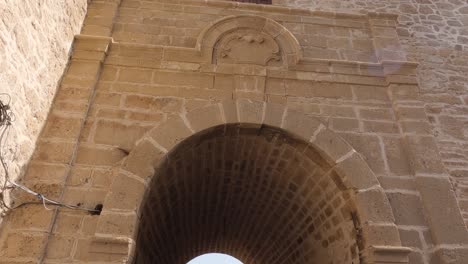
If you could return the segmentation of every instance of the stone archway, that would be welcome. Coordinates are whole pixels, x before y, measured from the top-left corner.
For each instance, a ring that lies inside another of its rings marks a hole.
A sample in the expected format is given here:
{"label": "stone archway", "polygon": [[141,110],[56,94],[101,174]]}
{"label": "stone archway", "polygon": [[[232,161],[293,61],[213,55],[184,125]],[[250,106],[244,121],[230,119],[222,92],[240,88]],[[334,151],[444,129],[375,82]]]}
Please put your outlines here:
{"label": "stone archway", "polygon": [[[151,233],[156,231],[147,229],[148,223],[156,219],[149,216],[148,203],[142,202],[154,198],[154,190],[165,189],[168,185],[158,184],[160,180],[167,179],[167,174],[185,152],[180,150],[192,150],[205,141],[209,142],[225,136],[246,140],[253,136],[272,150],[276,145],[267,144],[272,137],[281,142],[285,149],[298,147],[295,167],[308,164],[301,177],[286,173],[287,177],[282,181],[275,181],[278,186],[291,185],[283,189],[277,189],[281,193],[288,193],[288,188],[298,197],[301,189],[305,196],[324,201],[314,207],[306,199],[292,200],[304,202],[296,204],[292,203],[286,204],[293,208],[324,212],[323,221],[333,223],[333,218],[344,204],[349,210],[335,226],[343,227],[343,237],[336,233],[337,229],[320,229],[325,238],[316,243],[317,247],[293,248],[305,254],[296,253],[277,263],[304,263],[307,259],[306,252],[317,254],[317,248],[328,247],[331,240],[335,241],[342,252],[349,252],[349,260],[355,257],[362,263],[407,263],[408,248],[401,247],[399,235],[394,223],[393,214],[387,199],[375,176],[357,152],[343,140],[314,119],[302,113],[289,110],[285,106],[257,101],[239,100],[226,101],[202,108],[196,109],[182,116],[174,117],[154,129],[141,139],[117,173],[105,201],[103,211],[99,219],[94,243],[90,250],[91,255],[96,259],[114,260],[131,259],[142,250],[136,239],[139,227]],[[292,225],[285,225],[298,231],[272,234],[278,239],[282,239],[282,233],[287,234],[289,241],[304,245],[309,237],[303,236],[311,223],[305,215],[300,221]],[[331,186],[331,192],[323,197],[315,196],[312,183],[323,179],[322,186]],[[323,256],[335,255],[338,249],[321,251]],[[240,250],[237,254],[249,261],[252,256]],[[335,208],[327,205],[337,197],[341,197]],[[198,250],[189,251],[195,254],[211,249],[206,247]],[[267,206],[269,200],[259,200],[259,205]],[[263,196],[268,197],[269,190],[259,187],[263,192]],[[192,155],[187,160],[196,161],[197,157]],[[273,226],[283,226],[283,222],[275,222]],[[167,257],[170,263],[181,261]],[[353,257],[352,252],[353,247],[359,250]],[[157,245],[164,240],[154,240]],[[312,171],[321,171],[315,176]],[[255,189],[245,189],[256,193]],[[166,196],[158,199],[171,199]],[[222,229],[221,225],[213,230]],[[245,239],[244,244],[251,243]],[[244,226],[250,223],[242,222]],[[305,180],[310,182],[304,185]],[[264,259],[272,263],[270,259]]]}
{"label": "stone archway", "polygon": [[359,225],[353,200],[353,190],[347,188],[340,178],[320,156],[306,143],[282,130],[267,126],[259,127],[239,123],[216,126],[202,131],[186,139],[171,150],[158,168],[150,183],[147,196],[143,202],[136,245],[136,263],[184,263],[201,254],[212,252],[225,252],[238,258],[245,263],[359,263],[358,248]]}

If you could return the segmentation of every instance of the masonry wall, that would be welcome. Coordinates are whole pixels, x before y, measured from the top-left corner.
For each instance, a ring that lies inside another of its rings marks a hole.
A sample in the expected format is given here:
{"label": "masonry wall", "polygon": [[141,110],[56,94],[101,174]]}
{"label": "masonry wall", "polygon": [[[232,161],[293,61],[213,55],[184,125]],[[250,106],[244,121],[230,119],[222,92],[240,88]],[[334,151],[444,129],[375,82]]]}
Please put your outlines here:
{"label": "masonry wall", "polygon": [[[11,99],[11,108],[14,113],[14,122],[12,126],[5,145],[2,145],[2,150],[9,168],[9,173],[13,180],[22,174],[33,152],[37,138],[44,124],[58,85],[69,59],[69,53],[74,35],[79,33],[87,9],[87,0],[69,0],[65,1],[57,0],[1,0],[0,5],[0,93],[4,93],[0,97],[3,103],[8,103],[8,94]],[[4,174],[3,169],[0,169],[0,180],[3,186]]]}
{"label": "masonry wall", "polygon": [[376,1],[358,0],[349,1],[299,0],[292,0],[288,1],[274,0],[272,4],[293,7],[308,8],[341,12],[363,12],[367,11],[388,12],[398,14],[398,35],[401,41],[403,49],[409,60],[419,62],[418,77],[425,109],[445,165],[451,176],[452,183],[465,218],[468,224],[468,95],[468,80],[466,74],[468,70],[468,0],[452,0],[448,1],[432,0],[411,0]]}
{"label": "masonry wall", "polygon": [[[259,6],[234,4],[223,1],[123,1],[96,1],[91,5],[81,34],[94,36],[81,36],[76,39],[74,53],[70,68],[66,71],[57,97],[25,178],[27,185],[55,199],[89,208],[105,201],[121,164],[145,133],[172,118],[180,118],[210,105],[233,99],[275,103],[319,120],[329,129],[340,135],[362,156],[378,179],[389,200],[396,222],[382,227],[397,231],[397,238],[411,248],[410,263],[464,263],[466,259],[466,232],[435,145],[424,105],[421,101],[413,64],[367,64],[389,60],[407,60],[399,44],[394,24],[395,17],[390,15],[352,16],[278,8],[263,9]],[[111,234],[107,237],[131,236],[131,222],[135,212],[124,215],[105,206],[102,216],[91,215],[87,212],[67,210],[47,211],[39,204],[20,208],[12,213],[0,239],[2,245],[0,256],[9,261],[20,257],[25,260],[45,259],[51,263],[83,262],[96,257],[92,251],[96,234]],[[307,62],[292,69],[222,64],[222,60],[206,61],[191,48],[204,27],[225,16],[246,14],[268,17],[290,29],[300,42]],[[141,192],[140,187],[129,186],[129,192],[118,192],[124,196]],[[384,233],[377,242],[387,245],[394,242]],[[379,207],[369,213],[379,225]],[[23,197],[18,202],[32,201],[32,197]],[[373,198],[366,197],[365,201],[372,205]],[[367,40],[372,36],[372,46]]]}

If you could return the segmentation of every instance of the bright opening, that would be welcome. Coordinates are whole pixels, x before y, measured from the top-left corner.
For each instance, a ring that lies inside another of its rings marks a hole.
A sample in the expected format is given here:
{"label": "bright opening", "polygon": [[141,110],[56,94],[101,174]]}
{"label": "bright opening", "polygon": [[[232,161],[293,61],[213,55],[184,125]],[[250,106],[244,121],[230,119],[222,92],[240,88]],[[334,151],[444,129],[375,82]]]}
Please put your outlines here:
{"label": "bright opening", "polygon": [[232,256],[230,256],[225,254],[213,253],[208,253],[210,254],[205,254],[197,257],[188,262],[187,264],[244,264]]}

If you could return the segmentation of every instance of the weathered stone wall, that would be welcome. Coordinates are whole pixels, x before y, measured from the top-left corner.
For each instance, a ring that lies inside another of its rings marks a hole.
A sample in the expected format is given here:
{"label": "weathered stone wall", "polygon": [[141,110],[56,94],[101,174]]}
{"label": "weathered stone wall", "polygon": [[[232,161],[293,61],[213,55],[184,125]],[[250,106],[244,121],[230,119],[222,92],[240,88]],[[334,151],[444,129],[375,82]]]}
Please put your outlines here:
{"label": "weathered stone wall", "polygon": [[[398,256],[395,260],[378,261],[403,264],[408,251],[400,245],[411,247],[410,263],[466,263],[467,233],[435,143],[416,80],[415,64],[407,63],[396,33],[395,16],[383,14],[353,15],[241,4],[226,1],[168,0],[152,0],[92,1],[82,33],[75,41],[73,56],[24,179],[27,185],[63,202],[89,208],[104,203],[101,215],[67,209],[45,210],[41,204],[27,205],[11,212],[0,235],[0,256],[7,261],[21,260],[28,261],[46,260],[49,264],[94,261],[120,262],[129,256],[128,243],[134,240],[143,193],[155,173],[155,168],[177,143],[204,128],[229,122],[265,124],[291,131],[328,155],[312,155],[314,160],[326,159],[336,174],[331,174],[342,189],[351,190],[359,197],[354,200],[362,223],[353,223],[358,233],[367,239],[361,257],[369,257],[371,249],[380,250],[383,258]],[[357,56],[345,57],[360,52],[373,53],[369,61]],[[164,191],[182,187],[170,184],[157,186]],[[20,197],[16,203],[34,201],[34,197]],[[340,184],[340,174],[353,175]],[[297,55],[300,49],[313,51],[304,53],[304,60]],[[397,65],[385,60],[402,60]],[[238,15],[259,15],[254,18]]]}
{"label": "weathered stone wall", "polygon": [[[39,133],[44,123],[60,79],[63,73],[69,58],[69,52],[74,35],[79,32],[86,12],[87,0],[40,0],[0,0],[0,93],[8,94],[11,98],[11,107],[15,117],[6,144],[1,147],[9,168],[10,175],[14,180],[20,175],[31,156]],[[8,103],[8,95],[1,95],[0,98],[4,103]],[[3,168],[1,169],[0,180],[3,185],[4,175]]]}
{"label": "weathered stone wall", "polygon": [[[468,104],[468,80],[467,76],[468,68],[468,0],[416,0],[370,1],[364,0],[346,1],[292,0],[290,1],[272,1],[276,5],[327,10],[353,12],[373,11],[384,12],[391,12],[399,15],[397,27],[402,46],[409,59],[419,63],[418,76],[422,98],[426,113],[432,126],[432,132],[436,138],[438,147],[445,166],[451,175],[452,184],[457,196],[466,224],[468,224]],[[427,243],[415,236],[415,242],[410,246],[424,250]],[[416,234],[415,230],[405,230],[403,235],[412,236]]]}
{"label": "weathered stone wall", "polygon": [[457,195],[460,207],[468,225],[468,94],[468,79],[466,75],[468,71],[468,0],[403,0],[381,1],[355,0],[351,1],[331,0],[292,0],[288,1],[274,0],[272,4],[294,7],[347,12],[364,12],[368,11],[387,12],[398,14],[398,33],[404,51],[410,60],[420,63],[418,78],[426,112],[432,125],[432,130],[437,139],[438,146],[445,165],[450,172],[452,183]]}

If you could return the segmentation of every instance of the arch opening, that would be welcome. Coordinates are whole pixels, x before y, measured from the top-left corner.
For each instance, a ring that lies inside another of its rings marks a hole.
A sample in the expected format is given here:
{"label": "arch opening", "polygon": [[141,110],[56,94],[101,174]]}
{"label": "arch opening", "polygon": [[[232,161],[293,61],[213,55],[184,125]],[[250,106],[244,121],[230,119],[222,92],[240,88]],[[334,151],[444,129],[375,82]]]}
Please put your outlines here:
{"label": "arch opening", "polygon": [[243,263],[289,263],[293,264],[310,263],[359,263],[358,240],[353,220],[355,213],[352,190],[347,190],[329,164],[308,144],[280,129],[264,126],[260,129],[247,124],[231,124],[214,127],[196,134],[183,141],[170,152],[156,171],[140,209],[141,213],[135,252],[135,263],[186,263],[196,257],[208,252],[224,252],[237,257]]}
{"label": "arch opening", "polygon": [[204,254],[193,259],[188,262],[187,264],[244,264],[239,260],[237,259],[232,256],[226,254],[216,253],[207,253],[209,254]]}

